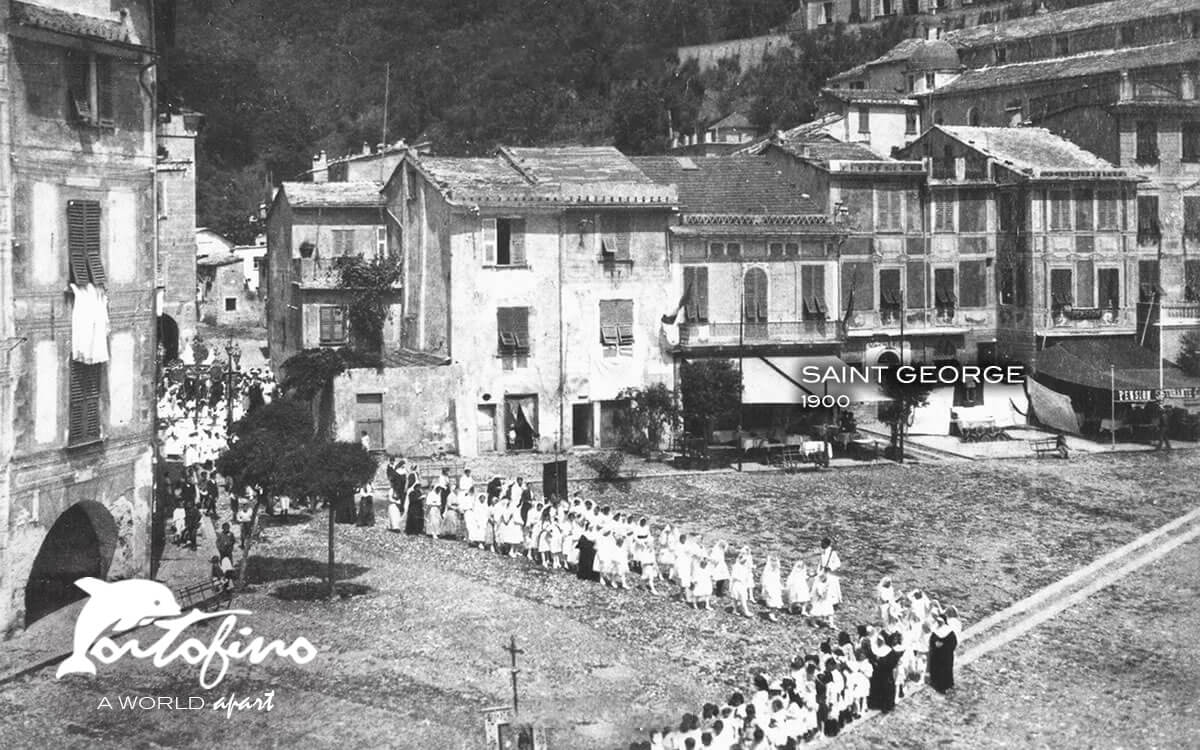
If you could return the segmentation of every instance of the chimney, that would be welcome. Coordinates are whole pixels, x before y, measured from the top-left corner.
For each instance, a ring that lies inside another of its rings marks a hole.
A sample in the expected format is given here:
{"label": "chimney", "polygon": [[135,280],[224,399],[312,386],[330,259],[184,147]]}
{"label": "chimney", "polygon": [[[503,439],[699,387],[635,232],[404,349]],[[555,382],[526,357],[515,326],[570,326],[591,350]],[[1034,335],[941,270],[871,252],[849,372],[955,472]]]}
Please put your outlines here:
{"label": "chimney", "polygon": [[312,163],[312,182],[319,182],[323,183],[328,181],[328,166],[326,152],[322,150],[319,154],[313,156]]}

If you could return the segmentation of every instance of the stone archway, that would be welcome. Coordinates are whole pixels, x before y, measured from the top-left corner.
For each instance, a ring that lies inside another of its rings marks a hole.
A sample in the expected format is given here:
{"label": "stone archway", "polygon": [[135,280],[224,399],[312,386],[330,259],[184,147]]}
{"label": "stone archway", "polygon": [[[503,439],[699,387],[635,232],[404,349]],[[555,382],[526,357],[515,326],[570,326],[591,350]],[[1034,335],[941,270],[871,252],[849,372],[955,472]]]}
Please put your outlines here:
{"label": "stone archway", "polygon": [[179,359],[180,335],[178,324],[170,315],[163,314],[158,317],[157,326],[158,342],[162,349],[163,365]]}
{"label": "stone archway", "polygon": [[70,507],[59,516],[44,540],[35,559],[25,589],[25,627],[45,616],[87,595],[73,583],[84,575],[105,579],[118,544],[118,527],[112,516],[104,506],[95,501],[83,501]]}

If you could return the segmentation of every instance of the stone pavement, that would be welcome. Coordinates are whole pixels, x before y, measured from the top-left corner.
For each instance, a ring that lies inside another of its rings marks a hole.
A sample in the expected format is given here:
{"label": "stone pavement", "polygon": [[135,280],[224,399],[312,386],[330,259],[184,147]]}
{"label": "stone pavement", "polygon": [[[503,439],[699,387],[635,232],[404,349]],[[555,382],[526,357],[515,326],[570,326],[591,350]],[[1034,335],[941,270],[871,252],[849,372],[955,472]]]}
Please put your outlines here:
{"label": "stone pavement", "polygon": [[[76,618],[86,602],[86,598],[42,618],[14,637],[0,643],[0,686],[29,671],[45,667],[62,660],[71,650]],[[155,579],[175,590],[209,579],[212,556],[216,555],[216,531],[210,518],[204,516],[201,521],[196,550],[172,544],[169,535]],[[226,502],[225,513],[229,510]]]}

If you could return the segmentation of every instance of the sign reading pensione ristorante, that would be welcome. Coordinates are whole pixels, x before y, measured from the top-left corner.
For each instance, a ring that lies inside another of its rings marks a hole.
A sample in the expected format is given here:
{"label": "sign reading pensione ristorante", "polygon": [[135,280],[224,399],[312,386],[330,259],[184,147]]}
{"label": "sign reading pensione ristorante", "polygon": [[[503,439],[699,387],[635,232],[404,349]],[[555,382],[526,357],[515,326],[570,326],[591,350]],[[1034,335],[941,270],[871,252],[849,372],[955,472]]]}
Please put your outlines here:
{"label": "sign reading pensione ristorante", "polygon": [[1139,403],[1157,400],[1161,398],[1174,399],[1191,399],[1200,398],[1200,388],[1192,387],[1184,388],[1150,389],[1117,390],[1115,401],[1123,403]]}

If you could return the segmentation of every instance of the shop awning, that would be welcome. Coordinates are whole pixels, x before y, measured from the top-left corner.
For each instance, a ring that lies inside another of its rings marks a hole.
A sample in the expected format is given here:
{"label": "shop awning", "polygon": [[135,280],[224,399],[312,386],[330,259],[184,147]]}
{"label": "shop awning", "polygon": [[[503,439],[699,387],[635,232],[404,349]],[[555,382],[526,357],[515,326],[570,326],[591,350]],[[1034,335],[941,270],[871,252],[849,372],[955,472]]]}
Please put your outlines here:
{"label": "shop awning", "polygon": [[1045,427],[1070,434],[1080,434],[1078,417],[1073,408],[1070,398],[1032,380],[1026,381],[1032,415]]}
{"label": "shop awning", "polygon": [[[1156,352],[1128,341],[1073,341],[1058,344],[1039,353],[1037,359],[1037,373],[1064,383],[1108,391],[1115,385],[1115,390],[1151,390],[1159,388],[1159,358]],[[1188,375],[1174,365],[1166,363],[1163,368],[1163,384],[1168,389],[1200,388],[1200,379]]]}
{"label": "shop awning", "polygon": [[836,356],[789,356],[751,357],[742,359],[743,383],[743,403],[755,405],[798,403],[807,395],[840,397],[845,395],[851,403],[871,403],[888,400],[875,382],[864,383],[859,371]]}

